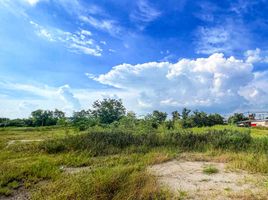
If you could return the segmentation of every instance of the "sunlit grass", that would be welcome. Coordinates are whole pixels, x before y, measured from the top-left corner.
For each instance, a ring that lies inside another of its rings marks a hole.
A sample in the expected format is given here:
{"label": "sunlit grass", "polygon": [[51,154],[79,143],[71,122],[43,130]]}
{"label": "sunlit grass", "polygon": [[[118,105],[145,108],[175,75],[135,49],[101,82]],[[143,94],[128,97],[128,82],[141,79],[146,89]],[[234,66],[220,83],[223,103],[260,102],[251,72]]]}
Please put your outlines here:
{"label": "sunlit grass", "polygon": [[[227,126],[216,126],[209,128],[200,128],[190,129],[184,132],[169,131],[144,135],[140,133],[133,137],[127,134],[115,133],[106,133],[104,128],[96,128],[94,134],[76,132],[73,128],[68,131],[63,128],[52,128],[36,129],[10,128],[6,130],[1,129],[0,134],[0,195],[12,195],[13,191],[22,186],[33,193],[33,199],[126,199],[168,199],[173,195],[159,187],[155,178],[146,171],[148,166],[165,162],[178,157],[184,152],[191,152],[192,158],[187,154],[187,159],[211,160],[228,163],[228,167],[232,169],[241,169],[256,173],[268,173],[267,136],[258,137],[248,140],[247,129]],[[86,167],[90,167],[90,170],[74,174],[66,174],[62,168],[67,167]],[[46,141],[23,143],[19,142],[8,146],[8,140],[42,139]],[[207,171],[215,173],[212,166]],[[221,131],[221,137],[213,136]],[[228,128],[227,136],[223,130]],[[257,129],[259,135],[261,130]],[[98,135],[101,131],[103,135]]]}

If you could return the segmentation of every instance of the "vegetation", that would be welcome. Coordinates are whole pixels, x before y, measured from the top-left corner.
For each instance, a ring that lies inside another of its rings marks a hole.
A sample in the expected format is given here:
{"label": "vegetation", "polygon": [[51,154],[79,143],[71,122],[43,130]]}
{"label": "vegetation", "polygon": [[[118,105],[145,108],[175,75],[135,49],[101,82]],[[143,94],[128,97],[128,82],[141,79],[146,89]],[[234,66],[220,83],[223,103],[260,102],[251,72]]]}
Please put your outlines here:
{"label": "vegetation", "polygon": [[[251,128],[242,128],[229,125],[223,125],[223,118],[217,114],[212,114],[184,109],[181,114],[177,111],[173,111],[171,120],[167,118],[167,113],[156,111],[141,119],[137,118],[134,112],[126,112],[120,100],[104,99],[106,100],[95,102],[92,110],[84,110],[74,113],[71,118],[66,118],[63,112],[58,111],[51,112],[38,110],[32,113],[31,119],[34,127],[8,127],[0,128],[0,197],[14,195],[16,191],[23,189],[28,192],[31,199],[142,199],[170,199],[175,196],[166,189],[160,186],[155,177],[148,173],[148,166],[177,158],[184,154],[202,155],[203,160],[211,159],[228,161],[228,167],[235,169],[241,169],[256,173],[268,173],[268,133],[266,129]],[[206,166],[202,172],[210,174],[217,173],[217,169],[212,166]],[[186,196],[187,192],[180,192],[178,199]],[[55,124],[59,126],[44,126]]]}
{"label": "vegetation", "polygon": [[60,125],[64,126],[68,125],[77,127],[81,130],[85,130],[90,127],[97,126],[105,126],[119,121],[123,118],[130,118],[135,124],[143,122],[144,124],[149,125],[149,123],[152,128],[157,129],[161,125],[165,124],[169,129],[174,129],[175,125],[185,128],[198,127],[211,126],[219,124],[225,124],[222,116],[218,114],[207,114],[204,112],[194,111],[191,115],[191,110],[184,108],[181,115],[178,111],[172,112],[172,120],[167,120],[168,114],[157,110],[153,110],[152,114],[148,114],[143,120],[137,119],[135,113],[131,112],[126,115],[126,110],[121,100],[111,99],[105,99],[101,101],[98,100],[94,102],[91,109],[74,112],[72,116],[67,118],[64,112],[56,109],[55,111],[45,110],[38,109],[32,112],[30,117],[26,119],[16,119],[0,118],[0,127],[32,127],[49,126]]}
{"label": "vegetation", "polygon": [[205,166],[203,170],[203,173],[210,175],[213,174],[220,172],[219,171],[216,167],[212,165],[207,165],[209,166]]}

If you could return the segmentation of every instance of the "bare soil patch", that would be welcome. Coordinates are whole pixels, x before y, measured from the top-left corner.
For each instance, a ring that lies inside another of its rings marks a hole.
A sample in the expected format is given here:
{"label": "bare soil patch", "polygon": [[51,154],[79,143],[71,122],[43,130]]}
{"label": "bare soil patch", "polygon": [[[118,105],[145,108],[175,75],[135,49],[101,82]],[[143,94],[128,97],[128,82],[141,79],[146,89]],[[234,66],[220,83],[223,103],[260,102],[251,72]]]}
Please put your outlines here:
{"label": "bare soil patch", "polygon": [[74,174],[84,171],[90,170],[92,168],[88,167],[66,167],[62,166],[61,169],[62,170],[66,173],[70,174]]}
{"label": "bare soil patch", "polygon": [[0,200],[29,200],[30,198],[30,196],[29,191],[24,188],[25,187],[20,187],[19,189],[15,190],[14,191],[12,195],[8,196],[0,196]]}
{"label": "bare soil patch", "polygon": [[[149,171],[156,176],[161,184],[167,187],[176,194],[186,199],[195,199],[202,200],[215,199],[219,200],[232,199],[268,199],[267,187],[263,185],[265,176],[254,174],[250,174],[244,171],[230,171],[225,168],[225,163],[214,162],[198,161],[174,160],[165,163],[154,165],[149,168]],[[212,166],[218,170],[216,173],[209,174],[204,172],[204,169],[208,166]]]}
{"label": "bare soil patch", "polygon": [[25,140],[12,140],[8,141],[7,146],[8,146],[18,143],[26,143],[37,142],[41,142],[45,140],[41,139],[29,140],[23,139]]}

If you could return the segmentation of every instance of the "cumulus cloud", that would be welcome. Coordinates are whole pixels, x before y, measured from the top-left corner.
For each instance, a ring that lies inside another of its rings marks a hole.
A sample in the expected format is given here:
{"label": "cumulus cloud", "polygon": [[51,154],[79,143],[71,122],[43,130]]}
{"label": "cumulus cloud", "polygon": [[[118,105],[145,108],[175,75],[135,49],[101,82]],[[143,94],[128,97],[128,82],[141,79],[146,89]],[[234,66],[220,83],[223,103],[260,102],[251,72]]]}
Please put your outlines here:
{"label": "cumulus cloud", "polygon": [[92,34],[90,31],[82,29],[73,33],[54,28],[46,28],[32,21],[29,22],[34,26],[36,34],[41,37],[51,42],[59,42],[63,44],[71,51],[77,53],[81,53],[93,56],[101,56],[102,49],[96,43],[92,38]]}
{"label": "cumulus cloud", "polygon": [[263,71],[261,72],[256,72],[255,71],[253,80],[246,86],[242,88],[241,89],[239,92],[240,95],[244,97],[247,101],[247,107],[252,109],[267,109],[268,107],[268,89],[267,91],[268,85],[268,71]]}
{"label": "cumulus cloud", "polygon": [[74,96],[70,89],[69,85],[65,85],[61,87],[60,87],[58,91],[59,94],[62,100],[66,102],[66,105],[70,108],[74,110],[79,110],[81,107],[79,100],[76,98]]}
{"label": "cumulus cloud", "polygon": [[[103,84],[117,88],[132,94],[135,99],[137,107],[150,110],[155,109],[163,109],[167,111],[184,107],[203,109],[209,111],[227,113],[232,111],[245,105],[249,105],[254,106],[252,99],[262,98],[264,102],[268,103],[268,98],[264,98],[267,94],[264,88],[268,83],[267,73],[261,75],[253,71],[253,65],[251,63],[231,57],[226,58],[223,54],[216,53],[206,58],[190,59],[180,59],[177,63],[163,62],[153,62],[135,65],[128,64],[124,64],[113,67],[112,70],[97,77],[91,76],[91,78]],[[130,98],[126,97],[125,101],[129,101]]]}
{"label": "cumulus cloud", "polygon": [[245,53],[246,61],[250,63],[268,63],[268,51],[262,51],[261,49],[257,48],[254,50],[247,50]]}

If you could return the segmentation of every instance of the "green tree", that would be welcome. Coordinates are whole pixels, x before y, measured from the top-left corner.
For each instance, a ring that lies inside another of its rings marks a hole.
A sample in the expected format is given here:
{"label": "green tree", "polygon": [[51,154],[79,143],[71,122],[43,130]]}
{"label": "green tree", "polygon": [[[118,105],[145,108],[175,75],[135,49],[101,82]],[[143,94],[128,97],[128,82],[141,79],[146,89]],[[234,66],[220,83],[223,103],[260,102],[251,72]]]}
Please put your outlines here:
{"label": "green tree", "polygon": [[81,131],[83,131],[92,126],[96,125],[98,123],[96,118],[92,115],[90,110],[80,110],[82,111],[74,112],[72,117],[71,120],[74,126],[78,128]]}
{"label": "green tree", "polygon": [[56,125],[58,119],[54,117],[54,112],[49,110],[43,110],[39,109],[37,110],[32,112],[31,115],[33,121],[33,125],[36,126],[47,126]]}
{"label": "green tree", "polygon": [[241,113],[235,113],[235,114],[229,117],[228,119],[228,123],[231,124],[235,124],[240,121],[248,120],[248,118],[243,115],[245,114]]}
{"label": "green tree", "polygon": [[208,124],[208,118],[206,113],[204,112],[199,112],[197,109],[195,112],[194,110],[192,117],[191,115],[192,122],[191,127],[200,127],[207,126]]}
{"label": "green tree", "polygon": [[183,108],[182,113],[182,119],[185,120],[188,118],[191,111],[192,110],[186,109],[188,108]]}
{"label": "green tree", "polygon": [[93,109],[91,112],[99,121],[100,123],[105,124],[110,124],[116,121],[118,121],[124,116],[125,116],[126,111],[125,107],[124,107],[121,99],[117,100],[118,99],[112,99],[108,98],[101,101],[98,100],[93,103]]}
{"label": "green tree", "polygon": [[212,114],[208,115],[208,124],[206,125],[211,126],[216,125],[220,125],[224,124],[224,119],[220,114],[214,113],[216,114]]}
{"label": "green tree", "polygon": [[63,119],[65,118],[65,113],[64,112],[57,109],[56,108],[53,114],[54,118],[58,119],[56,120]]}
{"label": "green tree", "polygon": [[33,120],[33,124],[36,126],[44,126],[45,120],[44,111],[40,109],[36,110],[31,113],[31,116]]}
{"label": "green tree", "polygon": [[160,124],[164,122],[165,122],[165,121],[167,117],[167,113],[166,112],[162,112],[157,110],[154,110],[152,114],[152,116],[155,121],[156,122]]}
{"label": "green tree", "polygon": [[173,111],[172,114],[172,121],[176,121],[180,119],[180,113],[177,111]]}

